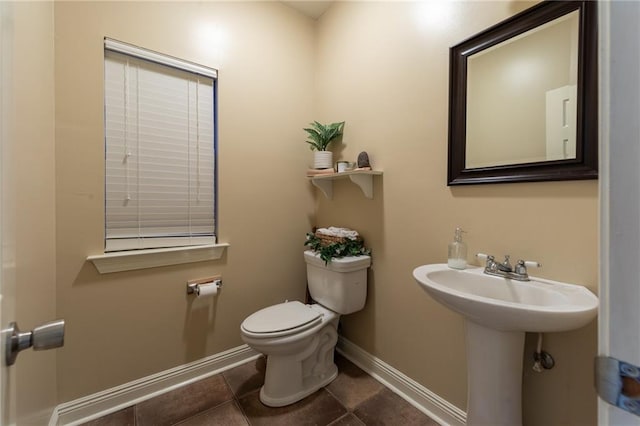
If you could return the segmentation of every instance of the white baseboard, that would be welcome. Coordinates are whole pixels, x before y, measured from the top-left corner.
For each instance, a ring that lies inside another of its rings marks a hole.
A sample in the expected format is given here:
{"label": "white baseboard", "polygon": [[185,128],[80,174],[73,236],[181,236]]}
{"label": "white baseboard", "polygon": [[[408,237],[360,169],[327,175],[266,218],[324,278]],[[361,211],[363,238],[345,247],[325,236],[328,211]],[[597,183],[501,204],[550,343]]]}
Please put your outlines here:
{"label": "white baseboard", "polygon": [[261,355],[246,345],[242,345],[197,361],[177,367],[91,395],[72,401],[61,404],[57,406],[49,422],[49,426],[66,425],[71,426],[80,424],[95,419],[188,384],[219,373],[257,358]]}
{"label": "white baseboard", "polygon": [[460,409],[379,359],[368,353],[348,340],[340,336],[337,345],[338,352],[418,409],[442,425],[461,426],[466,425],[466,412]]}
{"label": "white baseboard", "polygon": [[[242,345],[197,361],[177,367],[91,395],[58,405],[49,422],[49,426],[65,425],[74,426],[106,415],[188,384],[219,373],[257,358],[261,355],[246,345]],[[462,426],[466,425],[466,413],[452,404],[379,359],[373,356],[340,335],[336,349],[348,359],[428,416],[443,425]]]}

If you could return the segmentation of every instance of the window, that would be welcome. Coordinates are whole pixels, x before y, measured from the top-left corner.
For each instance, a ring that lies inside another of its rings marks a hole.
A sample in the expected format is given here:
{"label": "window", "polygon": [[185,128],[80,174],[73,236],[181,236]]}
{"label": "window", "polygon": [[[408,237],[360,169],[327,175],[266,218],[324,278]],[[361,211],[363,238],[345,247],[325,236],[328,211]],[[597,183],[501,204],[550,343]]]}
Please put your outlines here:
{"label": "window", "polygon": [[105,252],[115,251],[210,244],[216,244],[216,88],[217,70],[204,67],[109,39],[105,41]]}

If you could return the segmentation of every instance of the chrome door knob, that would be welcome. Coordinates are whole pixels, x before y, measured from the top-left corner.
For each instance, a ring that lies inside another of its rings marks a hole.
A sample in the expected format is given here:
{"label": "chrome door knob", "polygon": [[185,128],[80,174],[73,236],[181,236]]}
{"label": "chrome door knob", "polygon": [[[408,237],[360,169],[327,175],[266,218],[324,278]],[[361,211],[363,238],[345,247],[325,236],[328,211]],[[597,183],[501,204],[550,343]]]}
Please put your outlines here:
{"label": "chrome door knob", "polygon": [[36,350],[46,350],[64,346],[64,336],[65,320],[55,320],[44,324],[35,328],[30,332],[21,332],[18,327],[17,323],[12,322],[7,329],[3,330],[6,348],[5,353],[5,362],[7,366],[13,365],[19,352],[30,347]]}

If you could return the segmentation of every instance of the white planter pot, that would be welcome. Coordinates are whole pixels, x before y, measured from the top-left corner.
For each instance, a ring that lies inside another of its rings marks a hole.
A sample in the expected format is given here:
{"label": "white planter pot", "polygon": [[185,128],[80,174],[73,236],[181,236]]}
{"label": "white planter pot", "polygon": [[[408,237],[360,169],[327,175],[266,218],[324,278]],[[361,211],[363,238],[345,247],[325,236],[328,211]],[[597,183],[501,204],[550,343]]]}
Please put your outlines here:
{"label": "white planter pot", "polygon": [[333,168],[333,157],[331,151],[314,151],[314,169],[322,169]]}

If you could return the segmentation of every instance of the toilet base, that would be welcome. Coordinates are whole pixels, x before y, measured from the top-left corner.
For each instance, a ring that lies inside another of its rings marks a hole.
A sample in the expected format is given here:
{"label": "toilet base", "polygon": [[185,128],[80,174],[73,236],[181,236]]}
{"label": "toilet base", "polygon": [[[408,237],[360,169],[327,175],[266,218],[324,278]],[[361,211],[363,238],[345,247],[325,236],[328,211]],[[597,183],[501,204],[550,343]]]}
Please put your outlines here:
{"label": "toilet base", "polygon": [[280,398],[272,398],[265,393],[265,387],[263,386],[260,390],[260,401],[265,405],[272,407],[280,407],[292,404],[299,401],[312,394],[333,381],[337,377],[338,371],[337,367],[334,363],[332,367],[333,373],[323,378],[317,377],[310,378],[317,383],[309,383],[305,389],[295,394]]}
{"label": "toilet base", "polygon": [[325,319],[329,320],[323,327],[312,335],[300,341],[302,349],[292,353],[282,354],[275,351],[267,355],[267,362],[265,374],[265,381],[260,391],[260,399],[263,404],[273,407],[279,407],[295,403],[325,386],[337,377],[338,369],[334,362],[334,351],[337,340],[337,331],[338,315],[326,313]]}

